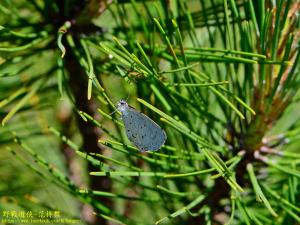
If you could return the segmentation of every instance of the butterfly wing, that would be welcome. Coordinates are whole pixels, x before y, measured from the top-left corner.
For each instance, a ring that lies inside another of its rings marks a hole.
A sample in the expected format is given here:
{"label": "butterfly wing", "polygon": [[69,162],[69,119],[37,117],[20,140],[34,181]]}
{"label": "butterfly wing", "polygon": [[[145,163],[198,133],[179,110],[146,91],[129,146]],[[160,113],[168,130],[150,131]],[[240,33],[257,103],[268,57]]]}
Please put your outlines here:
{"label": "butterfly wing", "polygon": [[155,151],[159,149],[164,143],[166,139],[166,134],[160,126],[155,123],[155,122],[145,115],[135,110],[134,108],[128,107],[128,110],[122,114],[122,119],[126,128],[126,132],[127,136],[132,143],[141,151]]}

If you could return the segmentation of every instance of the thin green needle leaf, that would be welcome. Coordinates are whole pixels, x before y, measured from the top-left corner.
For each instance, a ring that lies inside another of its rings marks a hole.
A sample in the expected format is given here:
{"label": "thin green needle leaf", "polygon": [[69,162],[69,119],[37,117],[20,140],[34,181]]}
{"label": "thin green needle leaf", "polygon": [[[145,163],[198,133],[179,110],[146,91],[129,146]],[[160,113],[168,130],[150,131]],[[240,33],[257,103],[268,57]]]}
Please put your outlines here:
{"label": "thin green needle leaf", "polygon": [[172,109],[172,108],[165,97],[164,97],[156,86],[157,85],[151,84],[150,87],[157,97],[161,102],[166,109],[167,111],[171,111]]}
{"label": "thin green needle leaf", "polygon": [[223,95],[218,91],[212,87],[210,86],[208,87],[217,95],[232,108],[242,119],[245,119],[244,115],[236,108],[237,107],[232,104],[234,103],[232,103]]}
{"label": "thin green needle leaf", "polygon": [[221,82],[207,83],[200,84],[198,83],[172,83],[174,84],[168,83],[164,83],[165,85],[174,86],[193,87],[191,86],[198,87],[203,87],[214,86],[227,84],[230,82],[226,81]]}
{"label": "thin green needle leaf", "polygon": [[263,162],[264,162],[270,166],[273,167],[278,170],[284,173],[300,178],[300,172],[298,170],[291,168],[282,166],[277,163],[274,163],[270,160],[265,160],[267,159],[263,160]]}
{"label": "thin green needle leaf", "polygon": [[60,138],[60,139],[74,150],[76,154],[90,162],[95,166],[98,166],[99,168],[100,169],[108,171],[111,170],[109,165],[106,164],[106,163],[96,159],[94,157],[83,151],[73,142],[54,128],[53,127],[49,127],[49,131],[50,131],[55,135]]}
{"label": "thin green needle leaf", "polygon": [[290,215],[299,223],[300,222],[300,218],[297,214],[293,212],[289,209],[284,206],[285,205],[280,206]]}
{"label": "thin green needle leaf", "polygon": [[12,47],[7,48],[3,47],[0,47],[0,52],[17,52],[29,49],[29,48],[33,48],[36,45],[46,40],[44,37],[42,38],[38,38],[27,44],[22,46]]}
{"label": "thin green needle leaf", "polygon": [[[145,75],[149,75],[153,74],[153,76],[154,76],[153,72],[138,59],[134,54],[130,54],[127,49],[123,46],[117,38],[114,38],[114,40],[117,44],[123,51],[127,56],[127,58],[130,62],[130,66],[131,65],[134,63],[135,63],[141,68],[141,72]],[[144,52],[144,51],[140,49],[138,50],[142,51],[142,55],[144,53],[146,58],[148,58]],[[120,59],[120,57],[117,58]],[[147,62],[150,63],[150,62],[151,61]]]}
{"label": "thin green needle leaf", "polygon": [[257,37],[258,35],[259,37],[259,30],[258,23],[256,18],[255,9],[254,11],[253,1],[251,0],[248,1],[250,12],[250,13],[253,23],[255,27]]}
{"label": "thin green needle leaf", "polygon": [[12,118],[14,114],[18,111],[29,101],[31,97],[33,97],[36,93],[42,86],[45,83],[46,79],[41,79],[36,82],[36,83],[32,85],[31,90],[17,103],[3,119],[2,122],[2,126],[4,126],[6,122]]}
{"label": "thin green needle leaf", "polygon": [[83,189],[78,191],[81,193],[86,194],[91,194],[97,196],[107,197],[114,198],[126,199],[134,201],[138,201],[149,202],[153,203],[158,201],[158,199],[142,198],[126,196],[126,195],[119,194],[103,191],[89,190]]}
{"label": "thin green needle leaf", "polygon": [[156,186],[156,187],[158,190],[171,195],[175,197],[182,197],[199,195],[199,193],[195,192],[180,192],[171,190],[166,188],[159,185]]}
{"label": "thin green needle leaf", "polygon": [[236,100],[242,105],[249,111],[254,115],[256,115],[256,112],[247,104],[237,96],[234,96],[235,101]]}
{"label": "thin green needle leaf", "polygon": [[195,63],[187,66],[172,70],[163,71],[159,72],[159,74],[172,73],[181,72],[179,71],[184,71],[188,70],[192,68],[200,65],[199,63]]}
{"label": "thin green needle leaf", "polygon": [[232,33],[230,31],[229,15],[228,5],[227,4],[227,0],[224,0],[224,8],[225,16],[226,26],[227,38],[230,50],[231,49],[233,49],[232,39],[231,37]]}
{"label": "thin green needle leaf", "polygon": [[90,100],[92,95],[92,88],[93,80],[95,79],[93,63],[87,46],[85,41],[82,38],[81,40],[81,44],[83,48],[86,55],[89,68],[88,77],[88,84],[87,95],[87,99]]}
{"label": "thin green needle leaf", "polygon": [[84,121],[90,121],[95,125],[100,128],[107,134],[111,137],[116,140],[118,140],[118,138],[105,127],[91,116],[88,114],[82,111],[78,111],[78,114],[82,117]]}
{"label": "thin green needle leaf", "polygon": [[215,169],[213,168],[208,169],[199,171],[197,171],[188,173],[176,174],[168,174],[163,177],[165,178],[178,178],[191,176],[195,176],[197,175],[210,173],[214,171]]}
{"label": "thin green needle leaf", "polygon": [[280,202],[288,207],[289,207],[294,210],[296,210],[299,214],[300,212],[300,208],[296,206],[286,199],[282,197],[274,191],[269,187],[267,186],[269,185],[262,184],[262,186],[268,193],[269,194],[276,198],[276,200],[280,201]]}
{"label": "thin green needle leaf", "polygon": [[251,225],[252,224],[249,217],[248,212],[247,212],[245,207],[239,199],[237,199],[236,203],[238,211],[240,212],[242,216],[241,216],[244,221],[247,225]]}
{"label": "thin green needle leaf", "polygon": [[61,51],[62,52],[61,57],[62,59],[65,55],[66,51],[66,49],[63,44],[62,41],[63,36],[71,26],[71,24],[68,20],[63,26],[59,28],[57,38],[57,43],[58,47]]}
{"label": "thin green needle leaf", "polygon": [[236,207],[236,196],[232,196],[234,195],[232,193],[230,198],[231,202],[231,214],[229,219],[225,224],[225,225],[229,225],[233,223],[232,222],[234,218],[236,210],[235,211]]}
{"label": "thin green needle leaf", "polygon": [[168,161],[164,160],[155,159],[142,155],[136,147],[126,145],[126,144],[109,141],[105,141],[99,140],[100,143],[115,150],[123,153],[130,156],[134,156],[139,158],[153,165],[158,166],[158,165],[163,167],[165,168],[169,168],[179,170],[183,169],[186,170],[191,170],[195,168],[189,166],[176,164],[174,163],[166,162]]}
{"label": "thin green needle leaf", "polygon": [[[252,52],[248,52],[237,50],[230,49],[212,48],[196,48],[192,47],[190,48],[186,48],[185,51],[187,53],[194,53],[192,52],[198,53],[205,52],[220,53],[224,53],[221,55],[237,55],[248,56],[257,58],[261,59],[265,59],[267,58],[265,55]],[[177,49],[176,51],[178,51]]]}
{"label": "thin green needle leaf", "polygon": [[248,171],[251,182],[254,189],[254,190],[261,200],[262,200],[266,207],[272,215],[276,217],[278,216],[276,212],[274,211],[269,202],[262,191],[256,178],[252,164],[248,163],[250,164],[247,164],[247,171]]}
{"label": "thin green needle leaf", "polygon": [[166,173],[160,172],[145,172],[127,171],[116,171],[114,172],[91,172],[88,174],[95,176],[102,176],[115,177],[122,176],[139,177],[153,177],[151,176],[158,177],[162,177],[166,175]]}
{"label": "thin green needle leaf", "polygon": [[188,210],[190,210],[197,205],[202,201],[203,201],[205,197],[204,195],[201,195],[198,197],[193,201],[184,207],[169,215],[155,222],[156,225],[168,219],[173,219],[183,214],[183,213],[187,213]]}
{"label": "thin green needle leaf", "polygon": [[[80,65],[87,71],[89,70],[89,65],[83,57],[82,58],[80,54],[78,51],[72,36],[71,35],[67,35],[67,40],[74,53],[79,61]],[[93,81],[98,90],[102,95],[105,99],[110,105],[113,108],[115,108],[115,106],[113,102],[111,100],[106,93],[104,88],[101,85],[98,80],[93,77]],[[90,83],[90,87],[91,89],[91,85]],[[90,75],[89,72],[88,75]],[[91,67],[91,64],[90,65]]]}
{"label": "thin green needle leaf", "polygon": [[107,176],[112,177],[125,176],[134,177],[138,176],[143,177],[150,177],[154,176],[163,178],[164,179],[183,178],[191,176],[195,176],[203,174],[207,174],[212,172],[215,170],[212,168],[210,169],[204,170],[186,173],[179,174],[175,174],[160,172],[148,172],[140,171],[142,172],[136,171],[123,171],[103,172],[90,172],[90,175],[99,176]]}
{"label": "thin green needle leaf", "polygon": [[118,165],[126,167],[136,171],[142,172],[143,170],[139,168],[128,164],[112,158],[107,156],[101,155],[103,154],[94,153],[90,153],[90,155],[98,157],[114,163]]}
{"label": "thin green needle leaf", "polygon": [[107,215],[98,213],[94,213],[94,214],[99,216],[107,220],[113,222],[111,223],[116,224],[127,225],[127,223],[124,223],[124,222],[111,217]]}
{"label": "thin green needle leaf", "polygon": [[[0,31],[3,32],[7,32],[14,36],[15,36],[19,38],[26,38],[30,39],[35,38],[39,36],[39,34],[35,33],[27,33],[29,34],[14,31],[0,25]],[[46,36],[48,35],[46,31],[42,31],[44,32],[41,32],[41,36]]]}
{"label": "thin green needle leaf", "polygon": [[[17,137],[15,133],[14,134],[14,141],[19,145],[36,160],[38,164],[55,176],[59,182],[66,185],[74,190],[76,190],[76,187],[74,183],[70,181],[70,179],[61,173],[57,168],[50,164],[40,156],[36,154],[36,153],[31,147],[26,144],[18,137]],[[15,154],[17,153],[11,152]]]}
{"label": "thin green needle leaf", "polygon": [[1,108],[8,104],[21,95],[25,93],[26,93],[27,89],[24,87],[21,88],[15,92],[10,95],[6,98],[1,101],[0,102],[0,108]]}
{"label": "thin green needle leaf", "polygon": [[179,62],[175,52],[171,43],[168,36],[163,28],[159,22],[159,21],[155,18],[153,19],[159,30],[163,36],[168,46],[169,51],[170,51],[172,56],[173,56],[175,62],[176,62],[178,68],[179,66]]}
{"label": "thin green needle leaf", "polygon": [[7,8],[0,4],[0,12],[1,10],[4,14],[8,15],[12,15],[10,14],[12,13],[10,9]]}

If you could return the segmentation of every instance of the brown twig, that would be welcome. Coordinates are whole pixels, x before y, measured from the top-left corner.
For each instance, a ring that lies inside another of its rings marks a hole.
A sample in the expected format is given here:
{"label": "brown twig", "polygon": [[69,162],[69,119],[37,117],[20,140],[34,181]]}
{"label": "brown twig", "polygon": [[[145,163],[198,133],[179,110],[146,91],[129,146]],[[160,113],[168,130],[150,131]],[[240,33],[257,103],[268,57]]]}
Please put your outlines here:
{"label": "brown twig", "polygon": [[[93,100],[88,101],[86,96],[87,90],[87,85],[88,81],[85,73],[79,64],[76,58],[70,50],[66,55],[66,68],[69,74],[69,80],[72,92],[74,96],[75,102],[77,109],[83,111],[92,116],[95,116],[96,110],[96,106]],[[98,141],[101,135],[101,131],[93,124],[84,121],[81,117],[77,116],[77,122],[83,141],[83,149],[90,153],[101,153],[104,149],[98,145]],[[90,188],[93,190],[98,190],[110,192],[112,187],[111,180],[107,177],[90,177]],[[98,198],[98,201],[108,207],[112,207],[112,201],[107,198]],[[103,225],[108,224],[106,220],[102,218],[94,218],[94,224],[99,224]],[[90,163],[88,165],[88,171],[97,171],[101,168],[97,168]]]}

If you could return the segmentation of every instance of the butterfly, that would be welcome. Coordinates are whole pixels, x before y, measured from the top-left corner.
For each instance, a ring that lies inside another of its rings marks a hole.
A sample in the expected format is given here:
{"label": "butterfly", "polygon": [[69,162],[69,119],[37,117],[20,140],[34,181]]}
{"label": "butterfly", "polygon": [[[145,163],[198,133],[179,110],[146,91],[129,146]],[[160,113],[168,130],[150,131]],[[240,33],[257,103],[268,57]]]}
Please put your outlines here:
{"label": "butterfly", "polygon": [[128,138],[141,152],[148,151],[158,151],[165,142],[167,137],[165,131],[157,124],[147,116],[143,113],[139,112],[132,107],[128,105],[128,103],[124,100],[120,100],[117,106],[118,111],[123,115],[121,117],[126,129],[126,133]]}

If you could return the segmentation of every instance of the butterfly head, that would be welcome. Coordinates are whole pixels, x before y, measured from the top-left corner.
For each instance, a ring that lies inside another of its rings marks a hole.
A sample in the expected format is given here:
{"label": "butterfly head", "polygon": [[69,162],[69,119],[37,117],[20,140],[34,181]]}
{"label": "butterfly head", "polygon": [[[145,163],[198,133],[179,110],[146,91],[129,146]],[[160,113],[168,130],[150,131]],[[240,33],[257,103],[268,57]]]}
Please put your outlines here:
{"label": "butterfly head", "polygon": [[128,107],[128,103],[124,100],[120,100],[118,104],[117,103],[117,107],[120,112],[124,112]]}

